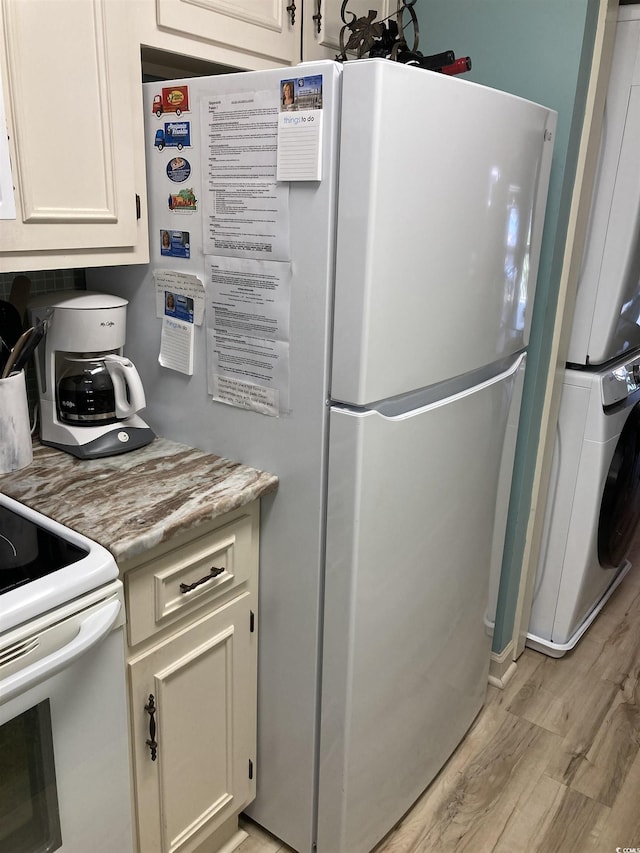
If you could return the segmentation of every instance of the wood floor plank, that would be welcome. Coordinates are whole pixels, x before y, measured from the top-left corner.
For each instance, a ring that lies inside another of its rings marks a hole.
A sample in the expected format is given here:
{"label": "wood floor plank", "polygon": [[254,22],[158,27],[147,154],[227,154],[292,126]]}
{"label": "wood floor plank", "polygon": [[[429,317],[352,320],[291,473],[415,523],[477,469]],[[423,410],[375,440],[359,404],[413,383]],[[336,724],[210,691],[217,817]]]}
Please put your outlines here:
{"label": "wood floor plank", "polygon": [[589,686],[592,679],[588,671],[581,670],[560,659],[554,659],[532,651],[539,659],[538,665],[524,681],[518,692],[506,706],[508,711],[548,730],[564,736],[580,721],[585,712],[584,698],[589,692]]}
{"label": "wood floor plank", "polygon": [[494,709],[493,718],[496,724],[485,743],[478,742],[461,766],[457,754],[458,768],[454,775],[447,766],[446,773],[379,848],[378,853],[462,853],[492,850],[519,802],[530,798],[559,739],[556,735],[506,712]]}
{"label": "wood floor plank", "polygon": [[565,788],[559,806],[552,819],[545,828],[544,832],[537,836],[533,849],[538,853],[583,853],[586,845],[599,836],[610,811],[607,807],[572,789]]}
{"label": "wood floor plank", "polygon": [[615,684],[601,680],[595,680],[582,704],[583,712],[563,740],[560,748],[551,758],[546,771],[549,776],[566,785],[573,786],[576,778],[581,772],[583,765],[588,765],[594,756],[594,744],[599,743],[609,725],[610,714],[619,692]]}
{"label": "wood floor plank", "polygon": [[497,853],[531,853],[535,850],[534,841],[536,837],[544,833],[551,822],[562,801],[566,787],[542,773],[538,783],[527,797],[521,797],[509,817],[493,849]]}
{"label": "wood floor plank", "polygon": [[493,853],[567,853],[580,850],[580,846],[594,831],[598,832],[608,817],[610,810],[569,789],[560,783],[543,774],[529,797],[521,799],[492,850]]}
{"label": "wood floor plank", "polygon": [[593,741],[585,751],[583,744],[576,752],[565,768],[562,779],[572,788],[608,806],[612,807],[640,750],[640,691],[637,675],[628,678],[621,690],[617,690],[600,726],[595,731]]}
{"label": "wood floor plank", "polygon": [[596,837],[592,838],[585,848],[590,853],[599,853],[606,850],[614,851],[618,847],[640,847],[640,753],[636,757],[609,813],[605,822]]}

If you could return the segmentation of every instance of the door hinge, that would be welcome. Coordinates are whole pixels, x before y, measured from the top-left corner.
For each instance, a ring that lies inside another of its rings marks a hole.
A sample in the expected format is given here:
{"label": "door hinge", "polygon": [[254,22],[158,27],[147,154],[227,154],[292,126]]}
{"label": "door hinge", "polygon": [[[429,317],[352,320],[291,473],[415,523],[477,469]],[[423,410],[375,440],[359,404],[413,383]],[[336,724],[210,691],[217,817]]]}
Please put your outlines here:
{"label": "door hinge", "polygon": [[135,196],[136,206],[136,218],[138,221],[141,217],[141,202],[140,197],[137,193]]}
{"label": "door hinge", "polygon": [[249,759],[248,766],[249,764],[248,770],[248,774],[249,780],[252,780],[254,771],[253,763],[251,759]]}
{"label": "door hinge", "polygon": [[255,616],[254,611],[250,610],[250,632],[253,633],[255,629]]}

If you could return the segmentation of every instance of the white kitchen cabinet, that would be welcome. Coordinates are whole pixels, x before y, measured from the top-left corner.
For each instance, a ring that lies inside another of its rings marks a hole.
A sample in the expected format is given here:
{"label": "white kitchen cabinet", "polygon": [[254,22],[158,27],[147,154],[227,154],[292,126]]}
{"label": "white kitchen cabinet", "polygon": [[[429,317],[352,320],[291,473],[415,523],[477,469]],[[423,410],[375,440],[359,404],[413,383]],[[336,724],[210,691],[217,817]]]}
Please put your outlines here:
{"label": "white kitchen cabinet", "polygon": [[0,221],[0,272],[148,261],[148,242],[145,209],[144,139],[141,97],[139,45],[126,22],[126,0],[0,0],[0,58],[12,174],[16,204],[16,219]]}
{"label": "white kitchen cabinet", "polygon": [[256,502],[182,535],[126,564],[123,569],[127,611],[128,651],[127,659],[132,740],[132,772],[139,853],[184,853],[229,851],[242,842],[247,834],[238,829],[238,813],[255,798],[257,686],[257,591],[259,506]]}
{"label": "white kitchen cabinet", "polygon": [[[302,8],[302,0],[196,0],[156,0],[156,22],[159,29],[185,35],[224,49],[238,52],[237,67],[257,69],[295,63],[299,58]],[[225,61],[213,55],[212,60]]]}
{"label": "white kitchen cabinet", "polygon": [[[334,59],[340,48],[339,34],[343,24],[340,15],[342,0],[157,0],[155,15],[156,36],[149,28],[149,0],[137,0],[147,4],[147,25],[143,27],[142,39],[145,44],[179,53],[187,50],[187,44],[163,39],[162,32],[197,41],[196,50],[199,57],[241,68],[257,70],[319,59]],[[350,0],[348,10],[358,16],[367,15],[371,8],[377,12],[377,20],[382,20],[398,6],[396,0]],[[209,44],[209,54],[202,52],[202,44]]]}

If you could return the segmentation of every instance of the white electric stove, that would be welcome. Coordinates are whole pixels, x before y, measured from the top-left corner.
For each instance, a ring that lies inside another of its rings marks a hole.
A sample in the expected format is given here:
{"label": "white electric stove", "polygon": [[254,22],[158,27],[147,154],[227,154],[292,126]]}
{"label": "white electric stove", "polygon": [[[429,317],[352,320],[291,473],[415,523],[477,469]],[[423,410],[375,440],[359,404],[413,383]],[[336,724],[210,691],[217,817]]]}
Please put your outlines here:
{"label": "white electric stove", "polygon": [[108,550],[0,493],[0,850],[39,851],[70,853],[132,853],[132,841],[124,646],[124,601],[117,567]]}

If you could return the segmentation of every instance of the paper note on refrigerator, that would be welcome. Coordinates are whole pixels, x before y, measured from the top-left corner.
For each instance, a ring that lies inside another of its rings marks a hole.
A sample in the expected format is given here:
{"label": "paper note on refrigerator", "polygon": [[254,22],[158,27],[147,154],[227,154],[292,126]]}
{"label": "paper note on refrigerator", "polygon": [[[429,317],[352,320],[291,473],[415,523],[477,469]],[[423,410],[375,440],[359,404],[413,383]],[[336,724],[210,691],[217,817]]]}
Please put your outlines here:
{"label": "paper note on refrigerator", "polygon": [[202,154],[206,180],[204,191],[203,250],[204,254],[281,261],[290,260],[289,223],[289,186],[276,180],[276,166],[278,123],[278,91],[244,91],[231,94],[220,94],[202,102]]}
{"label": "paper note on refrigerator", "polygon": [[322,177],[322,158],[323,76],[318,74],[284,79],[280,82],[281,95],[278,121],[277,180],[282,181],[319,181]]}
{"label": "paper note on refrigerator", "polygon": [[[156,291],[156,317],[161,318],[168,313],[181,319],[185,319],[184,310],[190,310],[191,314],[190,321],[198,325],[202,325],[204,318],[205,292],[202,282],[196,275],[188,274],[179,271],[160,269],[155,269],[153,274]],[[173,298],[168,303],[169,295]]]}
{"label": "paper note on refrigerator", "polygon": [[194,323],[182,320],[166,315],[163,319],[161,337],[161,347],[158,360],[161,366],[189,375],[193,375],[194,353]]}
{"label": "paper note on refrigerator", "polygon": [[206,259],[206,312],[208,389],[214,400],[273,416],[278,416],[289,411],[289,326],[291,287],[291,267],[290,263],[246,260],[209,255]]}
{"label": "paper note on refrigerator", "polygon": [[321,181],[322,149],[322,111],[318,110],[301,114],[279,115],[278,138],[277,174],[278,181]]}

